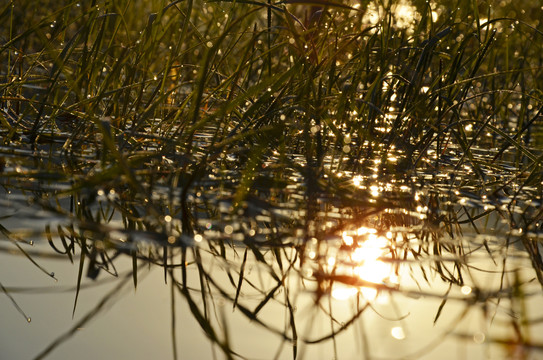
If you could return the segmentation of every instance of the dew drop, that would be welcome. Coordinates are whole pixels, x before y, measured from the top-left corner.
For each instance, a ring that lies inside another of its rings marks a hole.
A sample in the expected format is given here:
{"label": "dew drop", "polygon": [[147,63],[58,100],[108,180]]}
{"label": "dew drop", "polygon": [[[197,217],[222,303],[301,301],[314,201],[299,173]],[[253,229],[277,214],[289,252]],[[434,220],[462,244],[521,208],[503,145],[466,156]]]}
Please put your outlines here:
{"label": "dew drop", "polygon": [[31,317],[27,317],[26,319],[29,324],[31,321]]}
{"label": "dew drop", "polygon": [[466,285],[464,286],[462,286],[461,290],[462,294],[467,295],[468,295],[472,292],[472,288]]}
{"label": "dew drop", "polygon": [[404,332],[403,328],[398,326],[391,329],[391,336],[398,340],[402,340],[406,338],[405,332]]}
{"label": "dew drop", "polygon": [[473,335],[473,341],[478,344],[482,344],[485,340],[486,337],[485,334],[481,333],[477,333]]}

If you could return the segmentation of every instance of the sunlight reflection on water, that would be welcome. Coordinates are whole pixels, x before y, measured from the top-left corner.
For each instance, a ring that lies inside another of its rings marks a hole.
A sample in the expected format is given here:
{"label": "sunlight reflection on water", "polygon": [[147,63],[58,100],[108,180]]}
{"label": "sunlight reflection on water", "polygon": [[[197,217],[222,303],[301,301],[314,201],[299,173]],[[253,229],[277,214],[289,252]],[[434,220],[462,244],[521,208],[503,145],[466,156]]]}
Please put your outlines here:
{"label": "sunlight reflection on water", "polygon": [[[344,231],[342,235],[343,243],[350,248],[347,260],[341,261],[335,271],[339,273],[344,273],[359,277],[361,280],[377,284],[392,283],[396,283],[398,279],[390,262],[384,262],[381,260],[389,254],[390,242],[386,237],[377,235],[377,230],[372,228],[360,227],[355,232],[351,233]],[[378,294],[376,289],[368,286],[362,286],[358,288],[341,286],[335,285],[330,293],[335,299],[342,300],[355,296],[359,292],[368,300],[375,300]],[[392,236],[390,233],[386,235]]]}

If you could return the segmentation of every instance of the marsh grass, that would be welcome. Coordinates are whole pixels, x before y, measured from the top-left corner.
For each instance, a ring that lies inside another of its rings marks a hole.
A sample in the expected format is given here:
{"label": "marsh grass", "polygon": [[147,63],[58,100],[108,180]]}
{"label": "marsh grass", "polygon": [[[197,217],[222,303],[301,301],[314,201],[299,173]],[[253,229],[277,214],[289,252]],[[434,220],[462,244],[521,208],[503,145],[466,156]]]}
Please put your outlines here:
{"label": "marsh grass", "polygon": [[[346,322],[335,321],[330,311],[331,333],[312,340],[297,332],[295,312],[285,278],[313,260],[306,257],[308,244],[316,238],[321,252],[343,231],[371,223],[380,233],[397,232],[391,259],[399,264],[412,258],[428,282],[434,275],[455,286],[463,286],[470,271],[469,256],[480,248],[501,268],[505,279],[508,249],[520,243],[533,268],[535,277],[543,285],[543,265],[539,244],[541,230],[542,52],[541,7],[531,0],[492,6],[474,1],[411,2],[417,12],[416,21],[407,20],[397,9],[408,2],[256,1],[202,1],[69,2],[36,7],[32,2],[12,1],[0,9],[3,30],[0,47],[1,169],[6,208],[20,210],[30,204],[47,226],[11,231],[2,226],[7,248],[15,246],[39,267],[39,257],[21,244],[33,236],[44,236],[56,252],[79,262],[74,312],[82,279],[106,272],[116,275],[115,258],[126,255],[133,259],[132,283],[137,287],[140,264],[159,264],[172,288],[172,314],[176,295],[182,295],[204,332],[228,359],[238,356],[230,346],[226,323],[215,327],[214,302],[217,295],[229,301],[235,309],[271,331],[278,331],[260,320],[257,314],[271,302],[280,302],[290,315],[286,330],[280,332],[296,359],[298,346],[330,340],[354,323],[366,307]],[[314,282],[317,307],[335,282],[362,286],[362,280],[328,271],[320,264],[307,281]],[[248,280],[245,270],[249,260],[265,265],[275,284],[265,289]],[[212,256],[223,260],[227,282],[219,283],[201,258]],[[505,282],[495,293],[477,293],[472,301],[484,303],[512,294]],[[259,293],[262,301],[252,309],[241,301],[247,287]],[[201,277],[196,291],[187,287],[186,268],[195,266]],[[506,234],[496,245],[465,234]],[[380,291],[400,291],[392,286],[373,284]],[[436,322],[450,297],[445,296],[435,318]],[[172,334],[175,354],[175,319],[172,315]],[[1,221],[8,224],[14,213],[9,212]]]}

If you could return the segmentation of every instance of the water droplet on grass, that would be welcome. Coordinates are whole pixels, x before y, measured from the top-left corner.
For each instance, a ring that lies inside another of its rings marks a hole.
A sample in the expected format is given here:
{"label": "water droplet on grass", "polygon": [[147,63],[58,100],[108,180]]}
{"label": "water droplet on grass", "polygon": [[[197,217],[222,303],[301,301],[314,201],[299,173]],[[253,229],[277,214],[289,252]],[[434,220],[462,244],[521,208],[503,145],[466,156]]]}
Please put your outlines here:
{"label": "water droplet on grass", "polygon": [[404,331],[403,328],[398,326],[391,329],[391,336],[398,340],[402,340],[405,339],[406,336]]}

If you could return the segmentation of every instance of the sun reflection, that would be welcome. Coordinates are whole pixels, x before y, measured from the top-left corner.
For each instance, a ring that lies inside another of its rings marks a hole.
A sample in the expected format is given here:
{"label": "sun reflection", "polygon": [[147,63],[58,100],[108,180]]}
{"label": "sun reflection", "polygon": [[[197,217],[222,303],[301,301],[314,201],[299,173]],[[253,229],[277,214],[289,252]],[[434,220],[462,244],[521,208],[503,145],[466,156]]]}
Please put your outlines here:
{"label": "sun reflection", "polygon": [[360,292],[366,300],[371,301],[373,301],[377,299],[378,293],[376,289],[374,288],[367,287],[363,287],[359,289]]}
{"label": "sun reflection", "polygon": [[352,246],[354,242],[354,241],[353,237],[346,234],[346,232],[343,232],[343,242],[348,246]]}
{"label": "sun reflection", "polygon": [[[397,285],[399,282],[399,278],[394,272],[393,265],[385,259],[390,256],[391,240],[393,236],[392,232],[387,232],[385,236],[379,235],[376,229],[367,227],[360,227],[353,231],[344,231],[342,234],[342,241],[345,246],[349,247],[347,259],[337,260],[330,262],[331,257],[327,259],[329,265],[334,265],[337,272],[348,274],[365,282],[376,284],[388,284]],[[332,297],[338,300],[345,300],[360,294],[368,301],[376,300],[381,297],[377,288],[370,285],[357,287],[340,284],[335,284],[331,292]]]}
{"label": "sun reflection", "polygon": [[360,187],[363,181],[363,177],[359,175],[358,175],[353,178],[353,182],[356,187]]}
{"label": "sun reflection", "polygon": [[[421,18],[421,14],[417,10],[415,6],[408,0],[401,0],[394,3],[390,9],[393,19],[393,26],[400,29],[406,29],[410,33],[414,32],[414,27],[417,22]],[[382,20],[386,19],[386,13],[385,8],[386,2],[383,4],[378,6],[371,2],[370,2],[367,7],[362,19],[363,24],[374,26],[379,24]],[[432,19],[435,23],[439,16],[438,12],[432,11]]]}
{"label": "sun reflection", "polygon": [[396,25],[400,28],[407,28],[411,26],[414,22],[419,13],[416,12],[416,8],[407,1],[400,1],[394,9],[394,13],[396,20]]}
{"label": "sun reflection", "polygon": [[371,262],[365,261],[363,265],[355,267],[354,272],[357,276],[366,281],[374,283],[382,283],[389,276],[390,272],[390,266],[382,261],[374,260],[369,261]]}
{"label": "sun reflection", "polygon": [[332,291],[331,295],[334,299],[339,300],[346,300],[353,297],[357,294],[359,290],[357,288],[353,287],[340,286],[336,286]]}

